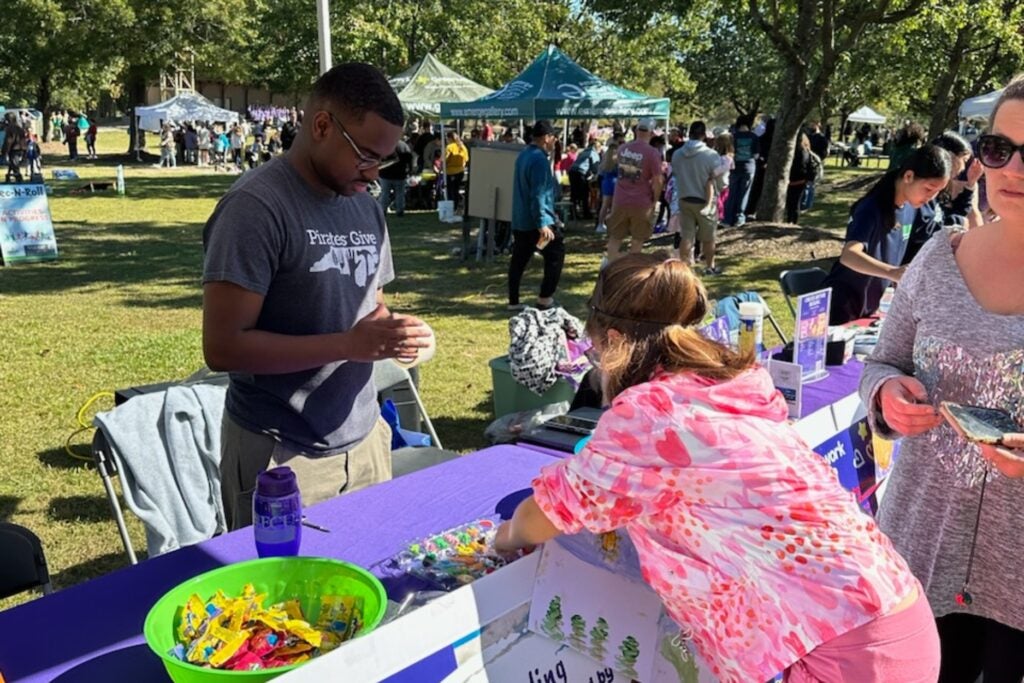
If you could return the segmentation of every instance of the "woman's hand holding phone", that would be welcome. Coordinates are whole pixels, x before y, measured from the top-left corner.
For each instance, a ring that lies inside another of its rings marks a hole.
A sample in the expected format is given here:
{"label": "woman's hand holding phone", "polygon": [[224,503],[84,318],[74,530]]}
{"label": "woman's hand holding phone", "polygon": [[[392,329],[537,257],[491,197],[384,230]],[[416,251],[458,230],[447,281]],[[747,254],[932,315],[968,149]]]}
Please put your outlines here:
{"label": "woman's hand holding phone", "polygon": [[1002,445],[994,445],[980,444],[982,456],[995,467],[1003,475],[1012,478],[1024,478],[1024,433],[1009,433],[1002,436]]}
{"label": "woman's hand holding phone", "polygon": [[921,382],[914,377],[893,377],[884,382],[879,391],[877,399],[884,419],[891,429],[902,436],[908,437],[920,435],[939,425],[943,419],[928,400],[927,391]]}

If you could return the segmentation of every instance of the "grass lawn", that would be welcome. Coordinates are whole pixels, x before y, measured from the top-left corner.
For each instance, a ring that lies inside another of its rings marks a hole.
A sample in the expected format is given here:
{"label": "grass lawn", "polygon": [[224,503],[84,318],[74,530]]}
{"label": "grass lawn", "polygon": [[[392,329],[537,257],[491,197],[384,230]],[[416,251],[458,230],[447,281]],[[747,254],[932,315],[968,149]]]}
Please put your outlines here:
{"label": "grass lawn", "polygon": [[[51,181],[50,206],[61,256],[57,262],[0,268],[0,346],[8,354],[0,370],[0,462],[0,519],[31,527],[42,538],[56,588],[66,587],[127,564],[98,476],[91,464],[67,456],[63,443],[75,428],[75,412],[94,392],[185,377],[203,365],[200,341],[201,308],[202,228],[214,205],[236,177],[188,168],[160,169],[144,164],[127,164],[127,195],[71,193],[81,181]],[[450,253],[461,240],[460,228],[439,223],[431,213],[411,213],[390,223],[397,279],[387,292],[391,308],[421,316],[434,327],[438,340],[437,357],[421,369],[422,396],[447,447],[471,452],[484,445],[482,431],[492,418],[488,360],[505,352],[508,341],[505,288],[507,259],[488,264],[462,263]],[[818,203],[803,222],[814,229],[732,230],[722,236],[724,276],[707,282],[713,296],[753,288],[762,291],[785,330],[793,324],[776,282],[779,271],[837,254],[849,205],[863,190],[820,189]],[[557,298],[570,312],[583,317],[604,242],[583,225],[570,227],[565,270]],[[101,129],[99,139],[100,160],[73,165],[83,179],[113,179],[115,160],[128,146],[124,129]],[[855,177],[877,174],[876,169],[830,170],[830,180],[851,185]],[[524,280],[524,301],[539,284],[541,263],[535,259]],[[68,168],[55,144],[45,159],[47,177],[53,168]],[[128,515],[135,548],[145,548],[141,524]],[[76,439],[78,453],[87,453],[87,436]],[[32,596],[0,602],[0,609]]]}

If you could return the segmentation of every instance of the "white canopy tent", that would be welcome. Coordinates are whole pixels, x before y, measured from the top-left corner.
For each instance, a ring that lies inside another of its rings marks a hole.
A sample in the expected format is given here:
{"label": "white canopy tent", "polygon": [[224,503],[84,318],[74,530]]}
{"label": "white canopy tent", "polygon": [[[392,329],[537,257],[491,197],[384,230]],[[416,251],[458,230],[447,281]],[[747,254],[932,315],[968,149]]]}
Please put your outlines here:
{"label": "white canopy tent", "polygon": [[1001,89],[986,94],[967,99],[960,105],[959,112],[960,119],[988,119],[995,104],[1003,92]]}
{"label": "white canopy tent", "polygon": [[878,113],[866,105],[851,113],[847,120],[851,122],[862,123],[866,123],[874,125],[884,124],[886,121],[886,117]]}
{"label": "white canopy tent", "polygon": [[158,104],[146,107],[136,107],[135,112],[138,129],[154,132],[160,132],[163,123],[195,121],[233,123],[239,121],[239,115],[235,112],[219,107],[209,100],[196,92],[186,91]]}

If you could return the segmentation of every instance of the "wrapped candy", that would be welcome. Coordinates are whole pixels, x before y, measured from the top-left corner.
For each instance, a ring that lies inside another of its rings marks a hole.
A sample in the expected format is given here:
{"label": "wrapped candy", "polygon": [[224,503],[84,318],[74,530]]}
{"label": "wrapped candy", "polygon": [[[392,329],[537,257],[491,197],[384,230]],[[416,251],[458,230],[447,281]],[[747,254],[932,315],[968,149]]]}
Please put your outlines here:
{"label": "wrapped candy", "polygon": [[297,664],[334,649],[358,632],[362,622],[363,600],[352,596],[326,596],[321,599],[320,618],[315,627],[306,620],[299,600],[291,599],[263,608],[265,595],[258,594],[252,584],[246,584],[238,598],[230,598],[219,590],[207,601],[193,594],[180,609],[177,630],[178,641],[170,652],[171,657],[200,666],[238,671],[259,670]]}

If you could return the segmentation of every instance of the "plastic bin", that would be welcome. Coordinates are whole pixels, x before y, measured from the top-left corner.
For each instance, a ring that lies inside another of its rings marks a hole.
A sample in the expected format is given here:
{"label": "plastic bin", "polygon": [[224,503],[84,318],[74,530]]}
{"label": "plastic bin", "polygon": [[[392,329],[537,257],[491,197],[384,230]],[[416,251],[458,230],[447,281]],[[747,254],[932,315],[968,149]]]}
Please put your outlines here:
{"label": "plastic bin", "polygon": [[538,395],[516,382],[511,373],[508,355],[492,359],[489,363],[492,377],[494,417],[500,417],[510,413],[539,408],[554,403],[565,401],[571,402],[577,392],[565,379],[560,379],[542,395]]}

